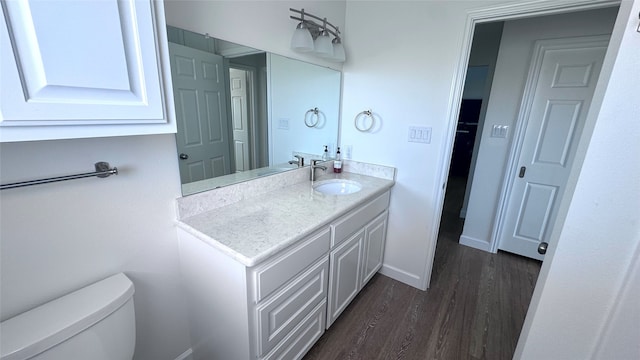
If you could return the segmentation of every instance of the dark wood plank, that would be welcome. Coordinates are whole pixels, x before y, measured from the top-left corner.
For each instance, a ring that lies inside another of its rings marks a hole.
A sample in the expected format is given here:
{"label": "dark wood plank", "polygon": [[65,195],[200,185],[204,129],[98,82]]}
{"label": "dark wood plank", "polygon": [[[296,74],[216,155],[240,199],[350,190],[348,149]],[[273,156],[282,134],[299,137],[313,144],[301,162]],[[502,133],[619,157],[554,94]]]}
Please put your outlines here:
{"label": "dark wood plank", "polygon": [[540,262],[507,253],[491,254],[457,244],[464,223],[457,215],[464,191],[457,182],[448,189],[436,252],[430,288],[426,291],[419,290],[379,274],[375,276],[304,358],[305,360],[328,359],[511,359],[513,355],[540,268]]}

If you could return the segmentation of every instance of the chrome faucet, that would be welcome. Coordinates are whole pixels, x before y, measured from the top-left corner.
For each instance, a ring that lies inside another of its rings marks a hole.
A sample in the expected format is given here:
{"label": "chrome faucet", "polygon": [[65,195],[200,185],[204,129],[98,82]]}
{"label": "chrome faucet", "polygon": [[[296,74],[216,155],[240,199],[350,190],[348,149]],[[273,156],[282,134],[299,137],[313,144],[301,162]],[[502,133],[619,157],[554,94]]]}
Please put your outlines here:
{"label": "chrome faucet", "polygon": [[310,167],[311,171],[310,175],[310,179],[312,182],[315,181],[315,177],[316,169],[321,169],[326,172],[327,168],[328,167],[320,165],[316,165],[316,163],[322,160],[312,160],[311,166]]}
{"label": "chrome faucet", "polygon": [[299,167],[305,166],[304,165],[304,159],[302,156],[298,155],[294,155],[294,158],[295,156],[296,160],[291,160],[287,163],[291,164],[295,164]]}

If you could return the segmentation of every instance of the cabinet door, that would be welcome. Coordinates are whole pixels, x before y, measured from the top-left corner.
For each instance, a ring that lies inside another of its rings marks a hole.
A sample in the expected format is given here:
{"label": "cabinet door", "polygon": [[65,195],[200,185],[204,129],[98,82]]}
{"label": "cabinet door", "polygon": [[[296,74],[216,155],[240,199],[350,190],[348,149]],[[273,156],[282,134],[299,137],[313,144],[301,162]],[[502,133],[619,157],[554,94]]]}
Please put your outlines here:
{"label": "cabinet door", "polygon": [[330,289],[329,293],[327,329],[343,311],[360,290],[360,282],[362,251],[361,252],[364,236],[364,229],[362,229],[348,239],[330,253]]}
{"label": "cabinet door", "polygon": [[365,237],[363,247],[363,257],[361,283],[362,288],[382,266],[386,236],[387,218],[388,212],[386,210],[365,227]]}
{"label": "cabinet door", "polygon": [[3,12],[0,16],[0,76],[2,80],[0,86],[0,141],[18,141],[176,132],[173,108],[163,2],[151,0],[117,0],[83,1],[74,0],[26,1],[2,1]]}

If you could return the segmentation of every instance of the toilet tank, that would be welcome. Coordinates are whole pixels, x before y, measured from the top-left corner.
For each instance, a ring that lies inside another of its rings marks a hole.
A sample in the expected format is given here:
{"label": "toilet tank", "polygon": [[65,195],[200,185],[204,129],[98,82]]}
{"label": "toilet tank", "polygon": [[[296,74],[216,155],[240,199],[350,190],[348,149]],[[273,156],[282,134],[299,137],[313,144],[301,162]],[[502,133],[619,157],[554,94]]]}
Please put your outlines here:
{"label": "toilet tank", "polygon": [[103,360],[132,360],[135,346],[135,319],[133,301],[134,285],[124,274],[120,273],[110,277],[11,318],[0,323],[0,360],[59,360],[80,359]]}

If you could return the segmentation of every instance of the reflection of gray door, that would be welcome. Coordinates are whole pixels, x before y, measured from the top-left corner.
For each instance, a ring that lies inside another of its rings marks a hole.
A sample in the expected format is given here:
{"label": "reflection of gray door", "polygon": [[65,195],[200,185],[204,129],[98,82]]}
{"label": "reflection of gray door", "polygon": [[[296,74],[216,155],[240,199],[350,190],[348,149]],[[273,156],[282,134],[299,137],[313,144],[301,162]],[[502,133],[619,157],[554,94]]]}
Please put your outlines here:
{"label": "reflection of gray door", "polygon": [[236,171],[246,171],[251,169],[250,162],[250,154],[251,150],[250,145],[249,118],[248,78],[248,72],[240,69],[229,68],[230,78],[231,108],[231,116],[233,127],[233,134],[235,161]]}
{"label": "reflection of gray door", "polygon": [[608,36],[562,39],[540,42],[534,55],[534,72],[529,82],[536,78],[534,85],[525,95],[529,100],[522,101],[527,113],[525,117],[526,125],[517,165],[519,170],[513,182],[502,226],[499,243],[499,249],[542,260],[543,256],[537,250],[540,243],[548,243],[549,233],[557,215],[559,202],[564,191],[584,123],[607,47]]}
{"label": "reflection of gray door", "polygon": [[180,158],[179,163],[180,174],[182,183],[187,183],[230,173],[230,147],[226,108],[225,84],[223,69],[223,57],[210,53],[194,49],[173,43],[169,43],[174,96],[175,100],[177,127],[177,147]]}

